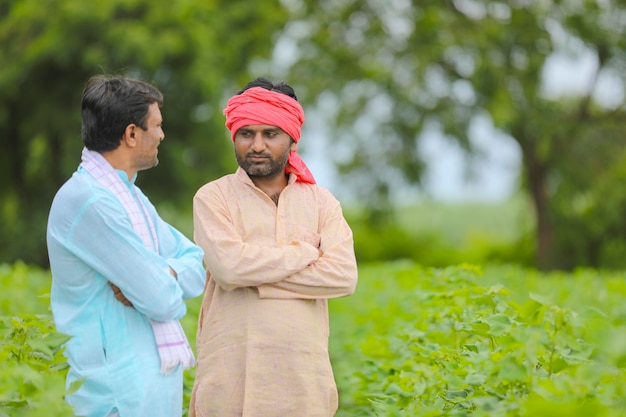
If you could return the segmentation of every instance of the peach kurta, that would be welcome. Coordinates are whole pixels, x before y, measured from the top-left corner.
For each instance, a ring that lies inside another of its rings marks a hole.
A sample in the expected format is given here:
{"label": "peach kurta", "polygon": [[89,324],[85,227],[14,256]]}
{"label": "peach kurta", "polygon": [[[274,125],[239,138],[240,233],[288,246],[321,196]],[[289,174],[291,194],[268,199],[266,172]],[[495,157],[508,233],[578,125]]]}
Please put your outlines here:
{"label": "peach kurta", "polygon": [[298,182],[293,174],[282,192],[277,205],[262,191],[256,187],[240,167],[235,174],[228,175],[203,186],[194,197],[194,233],[196,242],[204,249],[208,278],[198,325],[197,342],[197,369],[190,407],[190,416],[207,417],[255,416],[272,417],[306,416],[311,417],[328,417],[334,415],[338,407],[337,391],[328,354],[328,338],[329,332],[327,299],[353,294],[357,281],[357,272],[352,233],[343,216],[339,202],[324,187]]}

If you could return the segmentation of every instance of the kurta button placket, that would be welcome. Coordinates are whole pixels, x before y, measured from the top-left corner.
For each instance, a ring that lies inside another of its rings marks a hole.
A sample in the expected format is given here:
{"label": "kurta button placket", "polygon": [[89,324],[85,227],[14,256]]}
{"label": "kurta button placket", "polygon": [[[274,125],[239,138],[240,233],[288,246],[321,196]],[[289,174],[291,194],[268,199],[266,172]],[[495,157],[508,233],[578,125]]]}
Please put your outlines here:
{"label": "kurta button placket", "polygon": [[285,204],[279,198],[279,203],[276,209],[276,234],[277,242],[279,246],[283,246],[287,243],[286,230],[285,220],[285,216],[283,212]]}

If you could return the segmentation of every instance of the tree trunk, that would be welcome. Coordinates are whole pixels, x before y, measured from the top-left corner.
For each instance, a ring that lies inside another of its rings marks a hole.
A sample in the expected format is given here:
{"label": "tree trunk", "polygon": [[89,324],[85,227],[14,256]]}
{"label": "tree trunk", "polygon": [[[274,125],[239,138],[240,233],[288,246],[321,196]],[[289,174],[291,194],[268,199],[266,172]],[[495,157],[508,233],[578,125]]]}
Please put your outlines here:
{"label": "tree trunk", "polygon": [[523,160],[528,184],[535,211],[536,225],[536,248],[535,259],[536,265],[539,269],[546,270],[553,269],[558,267],[559,261],[556,256],[554,236],[554,225],[551,218],[549,207],[550,200],[547,188],[547,165],[537,157],[533,148],[524,150]]}

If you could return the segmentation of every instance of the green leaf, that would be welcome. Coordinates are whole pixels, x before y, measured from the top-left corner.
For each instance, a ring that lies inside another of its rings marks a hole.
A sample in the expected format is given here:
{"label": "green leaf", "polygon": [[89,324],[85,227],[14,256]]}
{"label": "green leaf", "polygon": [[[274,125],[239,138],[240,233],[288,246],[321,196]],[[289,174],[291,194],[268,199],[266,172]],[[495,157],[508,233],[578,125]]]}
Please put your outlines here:
{"label": "green leaf", "polygon": [[494,336],[501,336],[508,333],[512,325],[513,320],[509,316],[502,314],[497,314],[488,317],[485,319],[490,326],[489,333]]}
{"label": "green leaf", "polygon": [[553,304],[553,302],[549,296],[539,294],[530,292],[532,293],[529,294],[529,298],[544,306],[549,306]]}
{"label": "green leaf", "polygon": [[484,336],[488,336],[489,332],[491,328],[489,324],[484,322],[480,322],[476,321],[478,322],[472,322],[471,325],[474,332],[479,335]]}
{"label": "green leaf", "polygon": [[397,395],[401,397],[409,397],[413,395],[411,392],[408,392],[401,388],[397,383],[394,382],[389,385],[385,391],[385,394],[392,395]]}
{"label": "green leaf", "polygon": [[526,380],[527,376],[527,368],[523,365],[519,363],[515,360],[509,357],[508,357],[500,362],[500,369],[498,374],[498,378],[505,381],[510,382],[521,382]]}

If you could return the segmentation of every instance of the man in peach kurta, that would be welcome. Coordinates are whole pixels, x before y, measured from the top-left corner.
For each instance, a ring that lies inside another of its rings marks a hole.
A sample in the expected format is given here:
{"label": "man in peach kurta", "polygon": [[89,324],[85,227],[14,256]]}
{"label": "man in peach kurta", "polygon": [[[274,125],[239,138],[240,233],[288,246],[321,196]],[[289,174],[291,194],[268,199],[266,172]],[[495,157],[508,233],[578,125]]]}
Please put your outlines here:
{"label": "man in peach kurta", "polygon": [[321,417],[334,416],[338,406],[337,391],[328,352],[329,325],[327,299],[352,295],[358,280],[352,233],[343,216],[340,204],[329,191],[315,184],[315,180],[296,152],[304,115],[293,91],[288,85],[260,78],[251,82],[237,95],[231,98],[225,110],[227,126],[230,130],[239,167],[236,172],[204,185],[194,197],[194,234],[197,243],[204,249],[208,278],[198,325],[197,342],[197,371],[189,410],[192,417],[233,417],[237,416],[286,417],[294,416]]}

